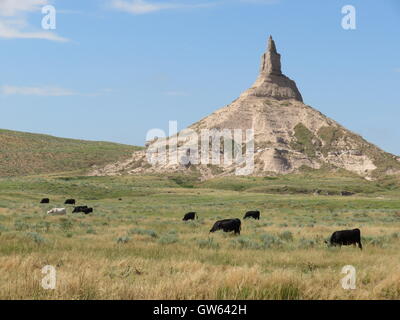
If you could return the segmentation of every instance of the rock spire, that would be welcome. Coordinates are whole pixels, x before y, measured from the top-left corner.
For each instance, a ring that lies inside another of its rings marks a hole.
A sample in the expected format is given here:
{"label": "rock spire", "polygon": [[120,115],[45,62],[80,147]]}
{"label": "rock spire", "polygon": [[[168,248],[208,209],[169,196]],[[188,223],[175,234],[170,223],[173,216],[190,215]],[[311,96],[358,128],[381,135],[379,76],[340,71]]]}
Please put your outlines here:
{"label": "rock spire", "polygon": [[270,36],[269,39],[267,52],[263,54],[262,58],[260,74],[267,74],[282,75],[281,68],[281,55],[277,52],[274,40],[273,41],[272,36]]}
{"label": "rock spire", "polygon": [[252,87],[243,94],[245,96],[270,97],[279,100],[290,99],[294,99],[303,103],[302,97],[294,81],[282,74],[281,67],[281,56],[277,51],[275,43],[270,35],[268,42],[268,50],[262,55],[260,73],[258,78]]}

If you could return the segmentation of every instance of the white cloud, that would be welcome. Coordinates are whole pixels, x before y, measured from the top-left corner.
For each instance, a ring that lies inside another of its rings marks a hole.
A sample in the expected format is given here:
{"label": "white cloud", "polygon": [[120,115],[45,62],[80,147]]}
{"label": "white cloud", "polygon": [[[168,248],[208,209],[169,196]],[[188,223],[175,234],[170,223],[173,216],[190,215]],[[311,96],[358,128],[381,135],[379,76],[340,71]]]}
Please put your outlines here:
{"label": "white cloud", "polygon": [[41,20],[38,21],[36,29],[29,25],[27,15],[33,12],[40,12],[43,6],[50,4],[49,0],[0,0],[0,38],[9,39],[42,39],[63,42],[68,41],[68,39],[59,36],[55,33],[39,29],[41,25]]}
{"label": "white cloud", "polygon": [[254,4],[275,4],[281,1],[279,0],[238,0],[243,3]]}
{"label": "white cloud", "polygon": [[144,14],[169,9],[199,8],[206,7],[214,6],[216,3],[206,3],[188,4],[172,1],[166,2],[168,1],[160,2],[152,2],[145,0],[112,0],[111,5],[112,8],[134,14]]}
{"label": "white cloud", "polygon": [[0,95],[10,96],[15,95],[31,96],[50,97],[74,96],[91,97],[97,97],[112,94],[116,91],[110,88],[106,88],[99,90],[95,92],[83,93],[64,88],[53,86],[44,86],[28,87],[18,86],[4,85],[0,87]]}
{"label": "white cloud", "polygon": [[0,15],[12,17],[20,13],[21,12],[31,12],[40,10],[41,8],[42,7],[48,4],[48,0],[0,0]]}
{"label": "white cloud", "polygon": [[208,0],[200,0],[196,3],[187,3],[187,0],[186,0],[186,4],[183,0],[163,0],[165,1],[157,0],[110,0],[111,7],[118,10],[127,12],[133,14],[145,14],[163,10],[172,9],[198,8],[202,8],[215,6],[222,5],[229,3],[258,4],[258,5],[269,4],[276,4],[282,0],[229,0],[231,1],[223,0],[210,1]]}
{"label": "white cloud", "polygon": [[71,90],[62,88],[54,87],[19,87],[6,85],[1,87],[0,88],[0,93],[4,95],[19,95],[42,96],[68,96],[77,95],[77,93]]}
{"label": "white cloud", "polygon": [[0,38],[9,39],[42,39],[54,41],[64,42],[68,41],[68,39],[61,37],[56,34],[51,32],[39,31],[25,31],[22,29],[16,27],[14,23],[7,22],[0,19]]}

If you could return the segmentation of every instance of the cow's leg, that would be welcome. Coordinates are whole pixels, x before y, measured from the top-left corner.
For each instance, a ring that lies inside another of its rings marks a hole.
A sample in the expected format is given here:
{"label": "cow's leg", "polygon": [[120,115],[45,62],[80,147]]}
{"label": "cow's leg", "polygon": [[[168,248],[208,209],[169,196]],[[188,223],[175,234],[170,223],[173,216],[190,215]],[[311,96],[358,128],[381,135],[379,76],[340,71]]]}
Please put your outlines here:
{"label": "cow's leg", "polygon": [[360,240],[358,243],[358,245],[360,249],[361,251],[362,249],[362,245]]}

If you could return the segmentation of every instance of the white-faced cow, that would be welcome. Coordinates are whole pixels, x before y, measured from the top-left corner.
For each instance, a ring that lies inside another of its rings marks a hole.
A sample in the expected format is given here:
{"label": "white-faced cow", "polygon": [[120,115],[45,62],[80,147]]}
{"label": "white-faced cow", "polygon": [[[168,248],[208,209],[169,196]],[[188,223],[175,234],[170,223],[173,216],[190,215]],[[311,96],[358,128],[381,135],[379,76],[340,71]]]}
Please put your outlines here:
{"label": "white-faced cow", "polygon": [[235,234],[239,234],[240,236],[241,227],[241,223],[240,219],[223,219],[225,220],[220,220],[216,222],[215,223],[210,231],[210,232],[214,232],[219,230],[223,230],[225,232],[229,232],[234,231]]}
{"label": "white-faced cow", "polygon": [[54,208],[50,210],[46,213],[49,215],[66,215],[67,213],[65,208]]}
{"label": "white-faced cow", "polygon": [[190,213],[186,213],[184,216],[183,221],[194,220],[196,219],[194,218],[198,218],[196,212],[188,212]]}
{"label": "white-faced cow", "polygon": [[347,230],[337,231],[332,234],[330,239],[329,242],[327,240],[328,245],[333,246],[352,245],[354,245],[358,244],[358,247],[362,250],[361,238],[361,234],[359,229],[354,229],[352,230]]}
{"label": "white-faced cow", "polygon": [[246,212],[246,213],[243,219],[252,218],[258,220],[260,219],[260,211],[256,210],[258,211],[250,211]]}

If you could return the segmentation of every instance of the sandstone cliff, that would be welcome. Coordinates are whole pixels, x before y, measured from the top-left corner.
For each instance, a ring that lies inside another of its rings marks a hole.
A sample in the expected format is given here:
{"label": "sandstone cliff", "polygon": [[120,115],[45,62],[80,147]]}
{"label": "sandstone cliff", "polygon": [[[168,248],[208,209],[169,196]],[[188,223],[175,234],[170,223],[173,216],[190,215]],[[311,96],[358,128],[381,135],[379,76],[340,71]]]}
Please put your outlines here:
{"label": "sandstone cliff", "polygon": [[[360,136],[348,130],[311,107],[305,104],[295,82],[281,72],[281,57],[276,48],[274,41],[270,36],[266,53],[262,56],[260,72],[256,82],[235,101],[189,127],[189,129],[200,137],[203,129],[215,130],[217,134],[224,130],[253,130],[254,158],[253,170],[244,174],[260,175],[285,174],[308,168],[336,170],[340,168],[356,173],[370,179],[383,174],[400,174],[400,158],[383,151],[366,141]],[[137,152],[127,161],[114,163],[105,167],[93,169],[92,175],[110,175],[164,172],[188,172],[197,171],[205,180],[214,176],[240,174],[240,168],[245,167],[244,160],[231,163],[223,163],[215,164],[211,161],[207,164],[198,160],[204,156],[211,157],[212,149],[204,151],[200,148],[194,150],[195,146],[188,141],[191,140],[183,135],[179,137],[174,136],[167,139],[157,139],[148,143],[148,151],[162,149],[162,145],[167,141],[169,145],[167,151],[175,160],[154,164],[154,156],[146,155],[146,151]],[[233,140],[233,148],[246,149],[250,146],[244,147],[246,140],[238,147]],[[224,153],[224,146],[217,146],[222,158]]]}

